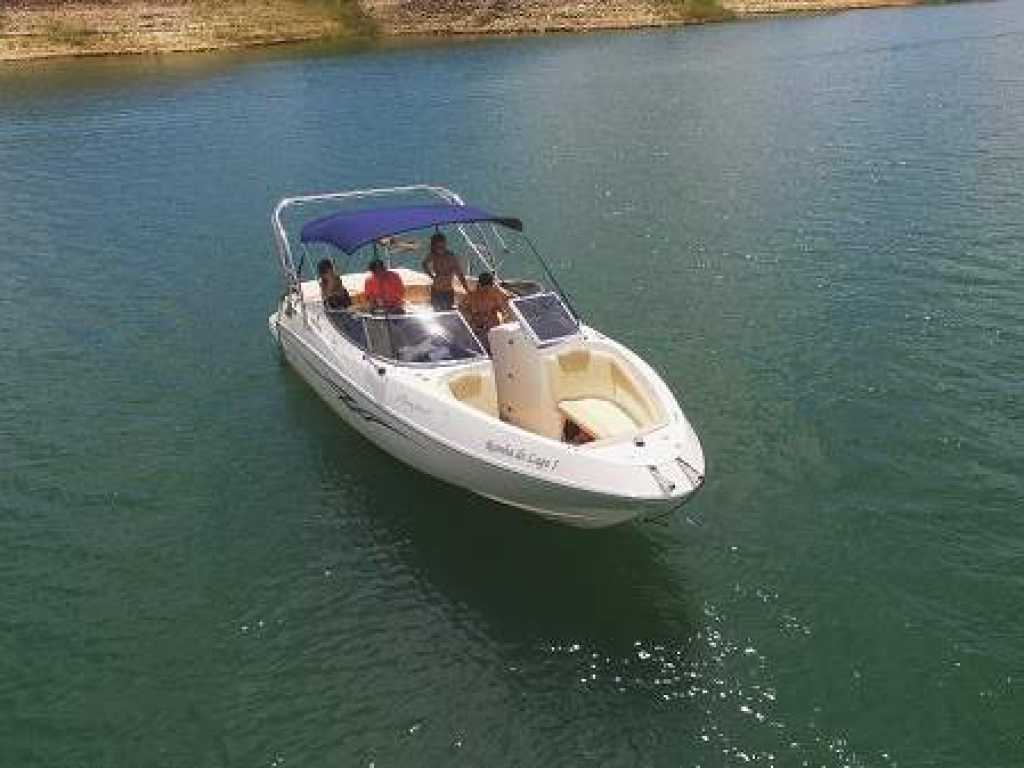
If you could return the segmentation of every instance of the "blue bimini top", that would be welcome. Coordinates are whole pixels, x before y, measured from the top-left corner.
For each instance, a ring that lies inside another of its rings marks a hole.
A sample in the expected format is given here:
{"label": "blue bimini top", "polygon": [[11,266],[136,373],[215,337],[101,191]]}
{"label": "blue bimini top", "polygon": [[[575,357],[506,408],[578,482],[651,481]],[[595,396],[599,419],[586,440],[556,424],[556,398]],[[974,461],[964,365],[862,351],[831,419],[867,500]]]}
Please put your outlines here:
{"label": "blue bimini top", "polygon": [[320,242],[333,244],[350,256],[363,245],[387,236],[440,225],[474,223],[495,223],[519,231],[523,231],[523,224],[519,219],[494,215],[474,206],[447,204],[431,204],[396,207],[388,207],[349,212],[340,212],[316,219],[303,226],[300,236],[302,243]]}

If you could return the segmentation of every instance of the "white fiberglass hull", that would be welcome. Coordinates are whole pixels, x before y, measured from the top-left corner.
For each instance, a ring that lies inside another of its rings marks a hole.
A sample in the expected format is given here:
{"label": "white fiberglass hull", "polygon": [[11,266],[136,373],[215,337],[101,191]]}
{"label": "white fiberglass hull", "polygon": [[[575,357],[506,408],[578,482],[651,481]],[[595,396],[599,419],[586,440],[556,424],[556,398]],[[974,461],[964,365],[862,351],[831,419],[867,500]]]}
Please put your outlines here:
{"label": "white fiberglass hull", "polygon": [[437,377],[447,375],[434,369],[422,371],[379,361],[325,330],[315,317],[304,322],[297,313],[290,317],[270,316],[271,331],[289,364],[345,422],[383,450],[417,470],[477,494],[575,527],[600,528],[670,512],[699,490],[704,480],[704,458],[695,434],[675,404],[670,422],[633,443],[605,450],[573,446],[533,435],[443,396]]}

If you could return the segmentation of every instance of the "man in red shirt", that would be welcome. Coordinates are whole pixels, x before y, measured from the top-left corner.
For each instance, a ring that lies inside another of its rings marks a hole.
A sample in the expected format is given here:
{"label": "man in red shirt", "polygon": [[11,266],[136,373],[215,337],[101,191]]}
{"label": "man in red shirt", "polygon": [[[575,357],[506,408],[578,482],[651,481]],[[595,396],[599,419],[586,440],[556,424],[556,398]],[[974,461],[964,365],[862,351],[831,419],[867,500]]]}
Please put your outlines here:
{"label": "man in red shirt", "polygon": [[389,313],[402,313],[404,309],[404,286],[400,277],[396,272],[386,269],[381,259],[375,258],[369,265],[370,275],[366,280],[364,286],[364,293],[369,306],[370,310],[382,310]]}

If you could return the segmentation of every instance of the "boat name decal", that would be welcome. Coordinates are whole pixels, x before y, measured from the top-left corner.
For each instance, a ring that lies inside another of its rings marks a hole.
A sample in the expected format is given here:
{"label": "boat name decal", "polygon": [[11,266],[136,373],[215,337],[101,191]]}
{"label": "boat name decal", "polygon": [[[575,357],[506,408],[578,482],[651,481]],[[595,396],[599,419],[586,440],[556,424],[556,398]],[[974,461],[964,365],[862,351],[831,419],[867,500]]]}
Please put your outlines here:
{"label": "boat name decal", "polygon": [[514,447],[506,443],[499,443],[487,439],[486,448],[489,452],[498,454],[518,462],[529,465],[538,470],[555,471],[559,463],[559,459],[553,459],[539,455],[520,447]]}

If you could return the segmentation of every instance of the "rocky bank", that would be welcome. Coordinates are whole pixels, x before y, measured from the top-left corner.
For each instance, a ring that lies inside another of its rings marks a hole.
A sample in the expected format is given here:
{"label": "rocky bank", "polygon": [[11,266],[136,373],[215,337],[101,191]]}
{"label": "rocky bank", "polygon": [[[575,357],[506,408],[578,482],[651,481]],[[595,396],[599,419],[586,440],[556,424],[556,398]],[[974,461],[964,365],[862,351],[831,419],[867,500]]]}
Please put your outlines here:
{"label": "rocky bank", "polygon": [[357,36],[476,34],[508,34],[631,28],[717,21],[758,14],[834,11],[846,9],[915,4],[915,0],[124,0],[0,0],[0,62],[58,56],[153,53],[207,50]]}

